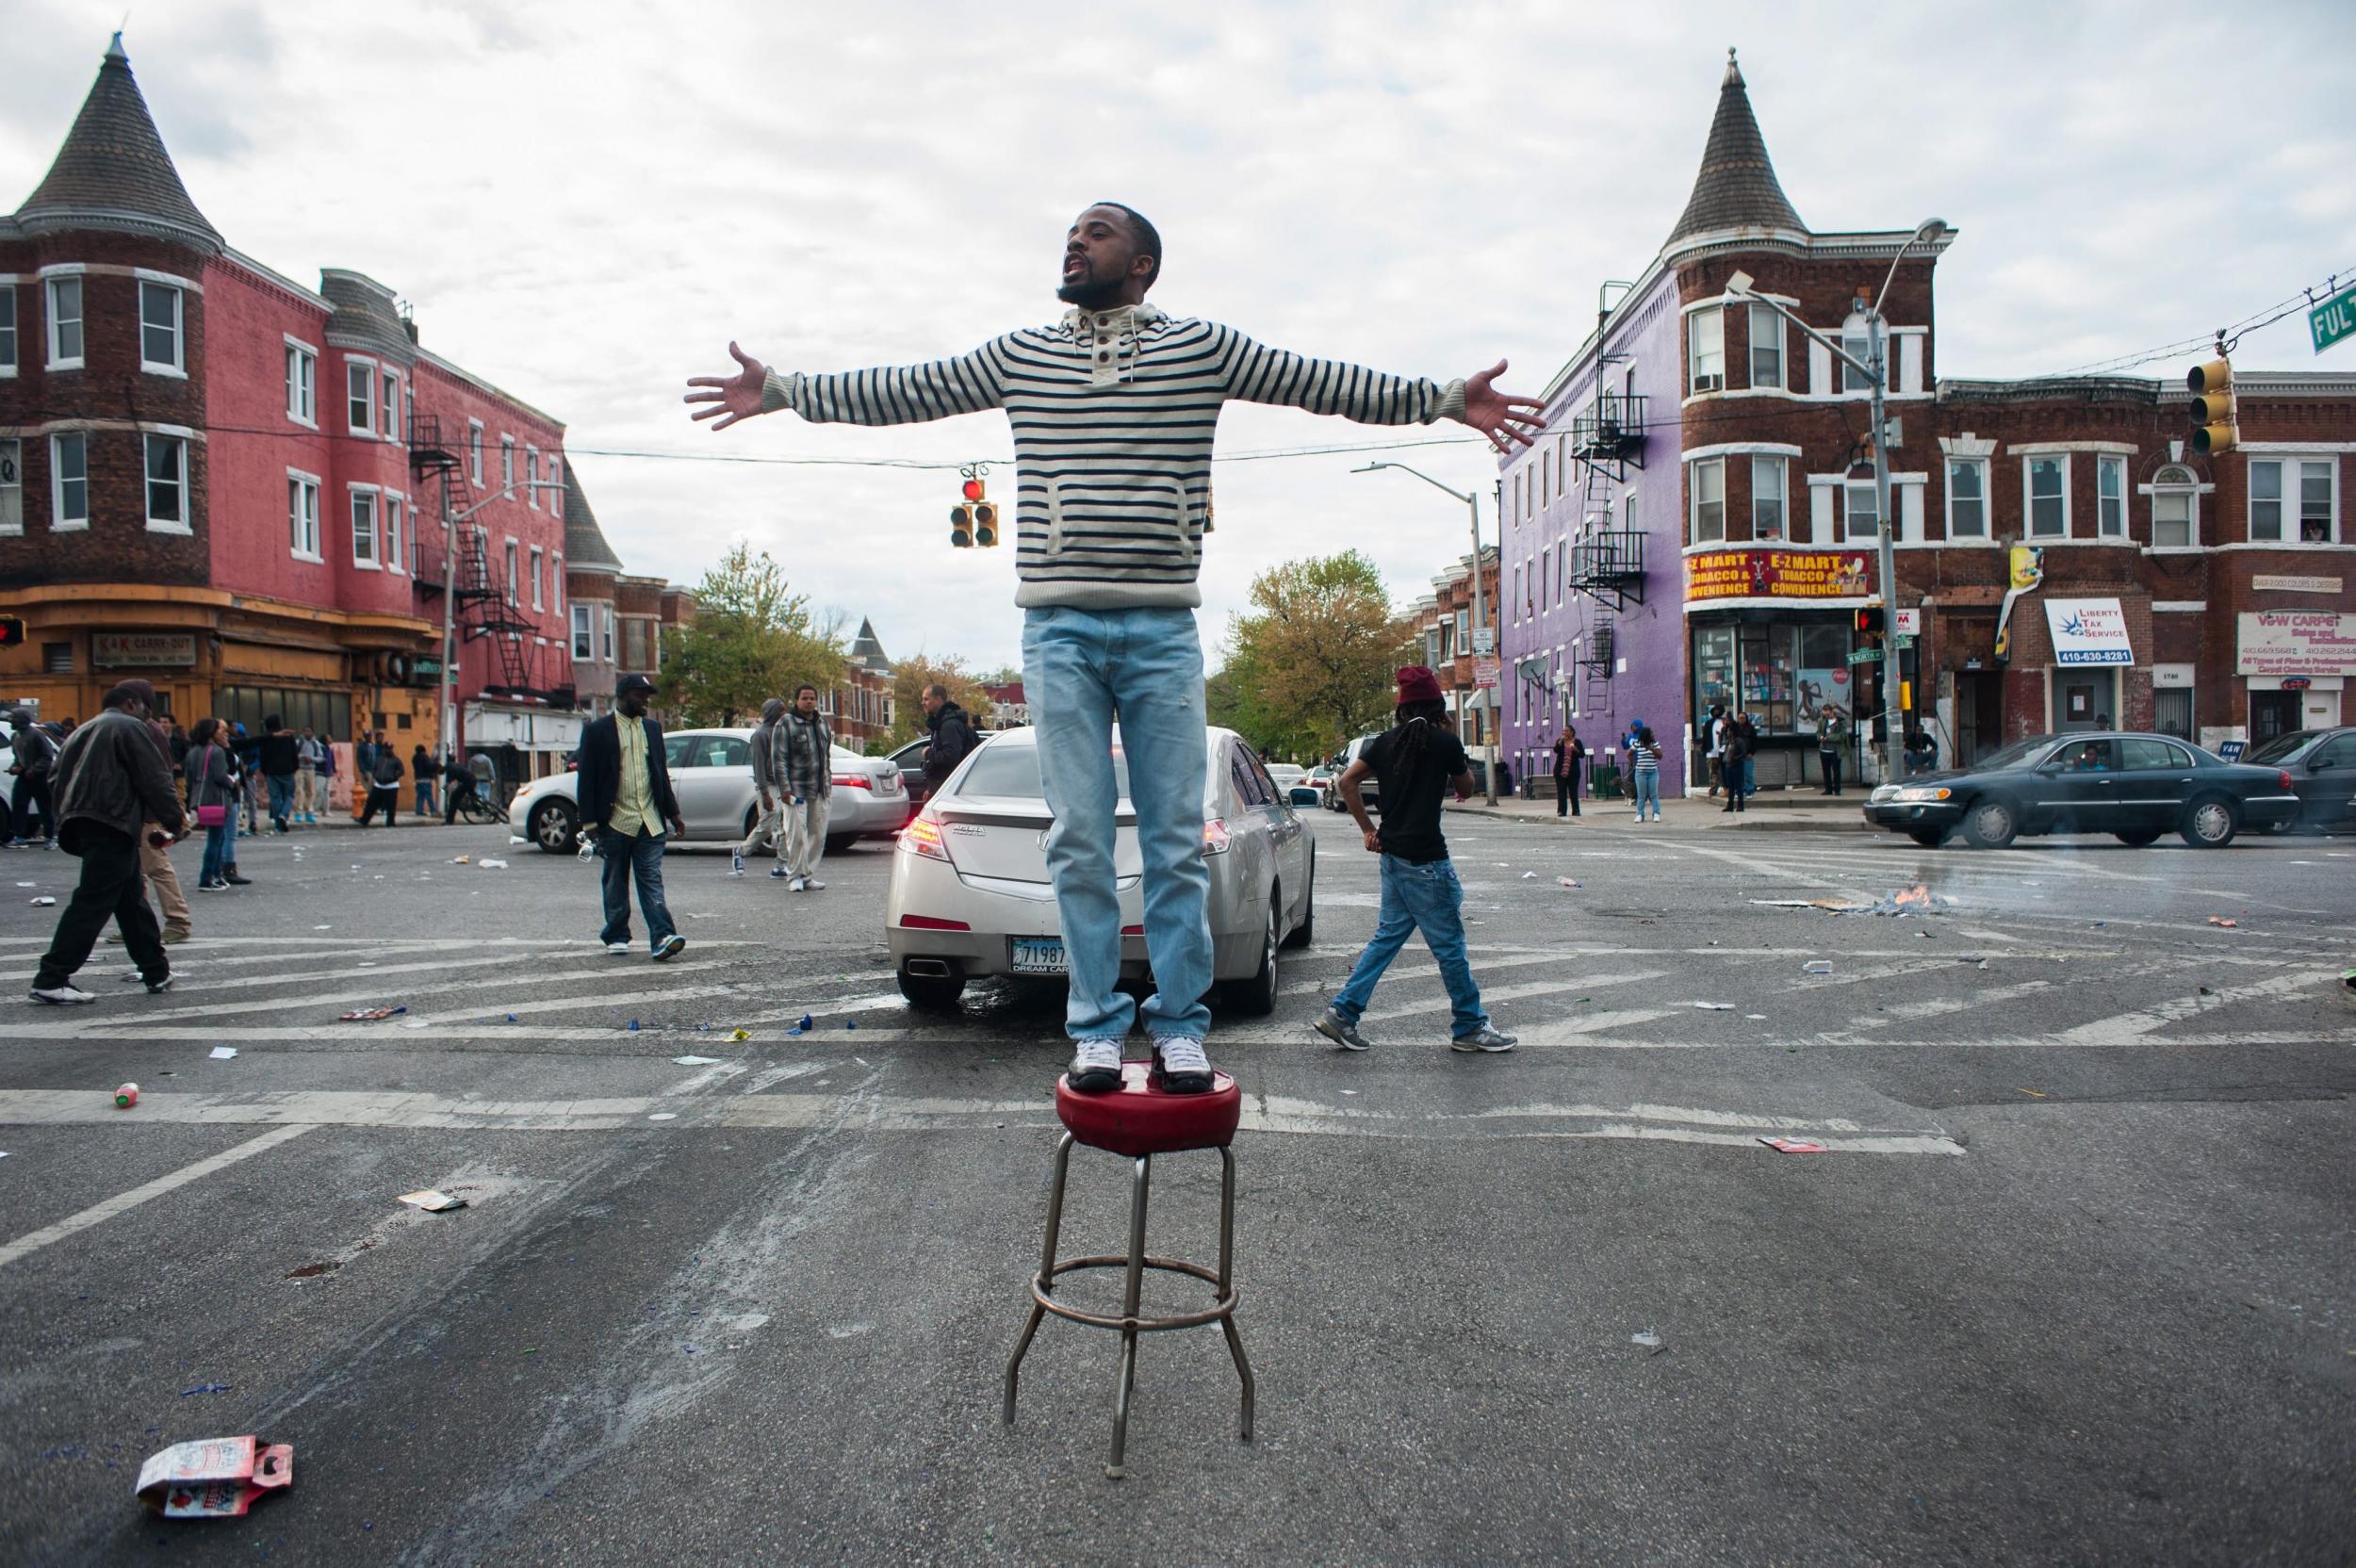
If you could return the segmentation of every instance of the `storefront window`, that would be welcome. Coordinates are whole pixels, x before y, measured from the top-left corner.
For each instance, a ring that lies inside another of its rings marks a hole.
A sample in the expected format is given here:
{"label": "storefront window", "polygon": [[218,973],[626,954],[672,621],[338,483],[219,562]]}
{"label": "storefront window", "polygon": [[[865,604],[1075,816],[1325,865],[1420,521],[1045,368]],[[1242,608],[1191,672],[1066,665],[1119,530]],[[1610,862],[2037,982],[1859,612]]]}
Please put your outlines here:
{"label": "storefront window", "polygon": [[1848,717],[1856,717],[1855,678],[1847,661],[1851,643],[1850,628],[1838,622],[1761,620],[1734,627],[1697,627],[1693,630],[1693,719],[1698,729],[1713,704],[1750,713],[1763,736],[1814,735],[1823,708],[1829,702]]}
{"label": "storefront window", "polygon": [[1733,706],[1736,628],[1728,627],[1706,627],[1694,629],[1693,664],[1694,686],[1693,712],[1697,727],[1713,705]]}

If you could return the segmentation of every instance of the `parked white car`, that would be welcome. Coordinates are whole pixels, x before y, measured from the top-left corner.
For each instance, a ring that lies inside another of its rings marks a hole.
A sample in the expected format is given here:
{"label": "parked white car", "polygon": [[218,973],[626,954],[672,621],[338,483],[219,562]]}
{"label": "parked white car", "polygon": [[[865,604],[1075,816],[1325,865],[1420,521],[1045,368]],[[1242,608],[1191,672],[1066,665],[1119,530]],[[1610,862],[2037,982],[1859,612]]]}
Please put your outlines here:
{"label": "parked white car", "polygon": [[[664,734],[666,760],[686,831],[683,842],[743,841],[760,815],[751,767],[752,728],[682,730]],[[888,836],[908,822],[908,807],[899,770],[887,760],[862,757],[837,746],[832,752],[833,769],[826,849],[836,853],[860,838]],[[532,782],[516,792],[507,819],[543,850],[554,854],[572,853],[578,842],[579,819],[576,773],[569,771]]]}
{"label": "parked white car", "polygon": [[[904,996],[923,1006],[951,1006],[973,976],[1058,975],[1068,972],[1058,911],[1046,866],[1045,837],[1053,817],[1044,798],[1035,729],[1022,728],[989,736],[906,827],[895,857],[886,905],[887,936]],[[1245,1013],[1267,1014],[1276,1004],[1279,948],[1307,944],[1313,933],[1315,839],[1248,744],[1231,731],[1213,728],[1203,792],[1203,854],[1210,863],[1209,918],[1214,940],[1214,972],[1226,1004]],[[1142,913],[1141,861],[1118,729],[1113,753],[1120,790],[1114,865],[1121,915],[1121,973],[1132,980],[1149,973]]]}

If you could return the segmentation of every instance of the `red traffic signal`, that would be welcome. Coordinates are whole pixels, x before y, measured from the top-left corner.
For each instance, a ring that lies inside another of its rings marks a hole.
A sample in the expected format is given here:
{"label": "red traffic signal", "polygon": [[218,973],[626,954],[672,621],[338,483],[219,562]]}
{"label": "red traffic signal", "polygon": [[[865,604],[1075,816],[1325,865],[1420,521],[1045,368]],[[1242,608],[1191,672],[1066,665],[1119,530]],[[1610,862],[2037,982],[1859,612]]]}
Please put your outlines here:
{"label": "red traffic signal", "polygon": [[1854,613],[1854,628],[1859,633],[1869,635],[1880,635],[1886,630],[1886,613],[1884,608],[1876,606],[1857,609]]}
{"label": "red traffic signal", "polygon": [[0,647],[23,645],[25,640],[25,624],[20,616],[0,616]]}
{"label": "red traffic signal", "polygon": [[984,498],[985,491],[984,482],[978,479],[968,479],[963,482],[962,493],[966,501],[978,501]]}

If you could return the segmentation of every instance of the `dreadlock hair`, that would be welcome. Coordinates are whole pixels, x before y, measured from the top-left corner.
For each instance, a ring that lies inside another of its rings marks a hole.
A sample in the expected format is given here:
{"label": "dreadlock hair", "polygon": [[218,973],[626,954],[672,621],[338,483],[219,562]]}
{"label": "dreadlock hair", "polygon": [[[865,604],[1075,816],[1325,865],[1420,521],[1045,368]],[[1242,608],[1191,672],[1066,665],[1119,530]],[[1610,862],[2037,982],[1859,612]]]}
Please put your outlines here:
{"label": "dreadlock hair", "polygon": [[1400,770],[1401,783],[1413,778],[1421,768],[1430,733],[1434,726],[1445,727],[1447,724],[1447,709],[1444,701],[1425,700],[1397,705],[1394,711],[1393,754]]}

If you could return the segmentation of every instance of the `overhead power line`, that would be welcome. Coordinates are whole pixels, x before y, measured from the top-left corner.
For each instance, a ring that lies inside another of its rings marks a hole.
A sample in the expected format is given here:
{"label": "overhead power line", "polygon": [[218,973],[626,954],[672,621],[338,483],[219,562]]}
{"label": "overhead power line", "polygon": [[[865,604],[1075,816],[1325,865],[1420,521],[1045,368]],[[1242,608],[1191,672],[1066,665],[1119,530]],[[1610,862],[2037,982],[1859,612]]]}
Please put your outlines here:
{"label": "overhead power line", "polygon": [[2311,286],[2236,322],[2203,335],[2052,373],[2055,377],[2105,373],[2208,350],[2220,344],[2229,353],[2243,336],[2331,297],[2336,291],[2338,278],[2356,270],[2355,266],[2330,274],[2321,286]]}

